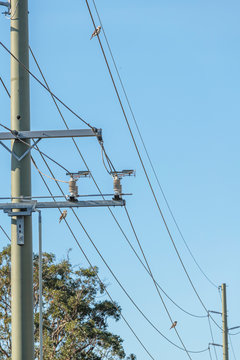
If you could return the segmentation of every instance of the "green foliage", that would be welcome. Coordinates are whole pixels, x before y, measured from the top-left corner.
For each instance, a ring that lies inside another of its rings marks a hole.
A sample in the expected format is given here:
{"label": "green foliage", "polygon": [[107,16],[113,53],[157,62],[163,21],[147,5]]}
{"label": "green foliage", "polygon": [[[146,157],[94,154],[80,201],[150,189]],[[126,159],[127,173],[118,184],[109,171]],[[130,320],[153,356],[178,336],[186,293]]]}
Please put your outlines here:
{"label": "green foliage", "polygon": [[[136,358],[132,353],[127,359],[122,345],[123,341],[119,336],[115,335],[108,331],[108,319],[119,320],[121,308],[116,304],[106,300],[99,301],[98,299],[100,294],[104,295],[104,285],[99,283],[97,276],[98,268],[90,269],[74,268],[67,259],[57,263],[54,254],[43,253],[43,329],[44,349],[43,347],[44,360],[111,360],[124,359],[135,360]],[[0,360],[6,360],[11,358],[11,315],[10,298],[11,294],[10,287],[10,247],[6,247],[0,254]],[[36,254],[33,259],[34,267],[34,285],[33,289],[34,303],[35,349],[35,358],[39,359],[39,318],[38,269],[38,257]]]}

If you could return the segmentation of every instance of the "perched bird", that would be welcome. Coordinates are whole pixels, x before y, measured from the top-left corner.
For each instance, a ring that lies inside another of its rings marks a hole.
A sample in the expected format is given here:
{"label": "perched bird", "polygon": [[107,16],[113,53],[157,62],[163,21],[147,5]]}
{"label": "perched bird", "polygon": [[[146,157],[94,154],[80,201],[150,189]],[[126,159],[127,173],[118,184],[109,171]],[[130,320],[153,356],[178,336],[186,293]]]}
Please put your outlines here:
{"label": "perched bird", "polygon": [[101,30],[101,26],[98,26],[93,33],[90,39],[91,41],[91,39],[99,34]]}
{"label": "perched bird", "polygon": [[174,321],[171,327],[169,328],[171,329],[176,327],[177,323],[177,321]]}
{"label": "perched bird", "polygon": [[67,210],[64,210],[61,215],[59,219],[59,223],[64,219],[66,218],[67,214]]}

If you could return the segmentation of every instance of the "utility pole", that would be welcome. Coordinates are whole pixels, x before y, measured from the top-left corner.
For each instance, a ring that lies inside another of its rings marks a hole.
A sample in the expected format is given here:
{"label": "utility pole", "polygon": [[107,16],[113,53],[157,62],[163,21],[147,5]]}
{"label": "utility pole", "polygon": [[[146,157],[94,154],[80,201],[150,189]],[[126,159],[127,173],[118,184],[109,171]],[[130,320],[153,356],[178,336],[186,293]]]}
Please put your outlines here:
{"label": "utility pole", "polygon": [[221,286],[222,294],[222,319],[223,337],[223,360],[227,360],[229,359],[228,350],[228,334],[227,315],[227,310],[226,291],[226,285],[224,282]]}
{"label": "utility pole", "polygon": [[[12,296],[11,300],[12,334],[12,360],[34,360],[34,354],[33,313],[33,292],[32,231],[32,215],[28,216],[22,216],[22,223],[17,215],[12,217],[11,240],[11,288]],[[29,76],[22,66],[11,56],[11,129],[19,131],[30,131],[30,109]],[[28,0],[11,0],[11,51],[16,58],[29,69],[28,36]],[[30,152],[19,161],[15,156],[11,156],[11,197],[31,196],[31,175]],[[12,140],[12,150],[19,158],[29,148],[19,140]],[[23,231],[24,241],[24,246],[19,245],[18,240],[19,232]],[[31,140],[26,140],[29,144]],[[14,200],[16,203],[20,200]]]}

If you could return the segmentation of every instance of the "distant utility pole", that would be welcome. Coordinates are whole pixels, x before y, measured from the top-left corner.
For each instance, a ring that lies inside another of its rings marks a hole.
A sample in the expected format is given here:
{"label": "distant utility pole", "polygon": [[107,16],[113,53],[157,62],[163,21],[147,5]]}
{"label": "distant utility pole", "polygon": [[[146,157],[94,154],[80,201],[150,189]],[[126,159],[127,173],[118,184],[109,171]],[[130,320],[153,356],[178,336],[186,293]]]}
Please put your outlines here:
{"label": "distant utility pole", "polygon": [[[11,288],[12,296],[11,300],[12,318],[12,360],[34,360],[33,294],[33,290],[32,238],[32,215],[22,217],[22,223],[20,217],[12,217],[11,242]],[[19,131],[30,131],[30,104],[29,81],[29,75],[19,63],[11,56],[11,129]],[[28,16],[28,0],[11,0],[11,8],[10,12],[11,24],[11,51],[16,58],[29,69]],[[19,162],[14,155],[11,158],[11,197],[31,196],[31,173],[30,152]],[[27,151],[28,147],[20,141],[12,141],[12,150],[19,157]],[[19,246],[17,240],[19,231],[23,231],[24,237],[24,246]],[[30,139],[25,141],[30,143]]]}
{"label": "distant utility pole", "polygon": [[226,285],[224,282],[221,286],[222,294],[222,319],[223,337],[223,360],[229,360],[228,349],[228,334],[227,315],[227,310],[226,291]]}

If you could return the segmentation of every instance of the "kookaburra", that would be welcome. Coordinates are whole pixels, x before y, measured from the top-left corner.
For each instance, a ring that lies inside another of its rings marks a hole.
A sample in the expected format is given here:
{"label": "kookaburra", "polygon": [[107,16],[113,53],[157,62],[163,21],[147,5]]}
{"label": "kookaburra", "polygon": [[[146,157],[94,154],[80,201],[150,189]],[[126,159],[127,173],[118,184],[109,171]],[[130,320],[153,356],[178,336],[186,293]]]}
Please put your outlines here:
{"label": "kookaburra", "polygon": [[64,219],[66,218],[67,214],[67,210],[64,210],[61,215],[59,219],[59,223]]}
{"label": "kookaburra", "polygon": [[90,40],[94,37],[98,35],[99,35],[99,34],[101,30],[101,26],[98,26],[93,33],[90,39]]}
{"label": "kookaburra", "polygon": [[171,329],[176,327],[177,323],[177,321],[174,321],[171,327],[169,328]]}

